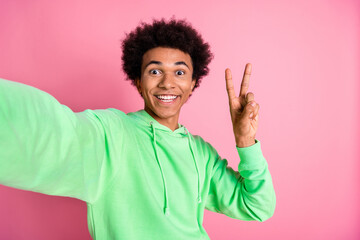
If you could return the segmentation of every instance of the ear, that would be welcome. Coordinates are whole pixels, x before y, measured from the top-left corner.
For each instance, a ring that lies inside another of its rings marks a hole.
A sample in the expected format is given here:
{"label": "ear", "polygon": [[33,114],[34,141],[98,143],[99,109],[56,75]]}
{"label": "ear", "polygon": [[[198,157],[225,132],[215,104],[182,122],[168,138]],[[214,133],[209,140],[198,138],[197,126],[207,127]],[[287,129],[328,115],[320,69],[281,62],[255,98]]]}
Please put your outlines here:
{"label": "ear", "polygon": [[195,79],[193,79],[191,83],[191,91],[193,91],[196,83],[198,81]]}
{"label": "ear", "polygon": [[135,84],[138,91],[141,96],[142,96],[141,85],[141,80],[138,78],[135,79]]}

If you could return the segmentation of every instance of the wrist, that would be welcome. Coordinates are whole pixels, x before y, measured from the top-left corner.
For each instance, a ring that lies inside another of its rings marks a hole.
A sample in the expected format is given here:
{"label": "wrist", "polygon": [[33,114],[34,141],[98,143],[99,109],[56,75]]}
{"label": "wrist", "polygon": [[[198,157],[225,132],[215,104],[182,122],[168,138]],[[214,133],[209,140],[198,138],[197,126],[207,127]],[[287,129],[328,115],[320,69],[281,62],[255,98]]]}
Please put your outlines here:
{"label": "wrist", "polygon": [[239,148],[243,148],[251,146],[255,144],[256,142],[255,143],[255,138],[236,138],[236,146]]}

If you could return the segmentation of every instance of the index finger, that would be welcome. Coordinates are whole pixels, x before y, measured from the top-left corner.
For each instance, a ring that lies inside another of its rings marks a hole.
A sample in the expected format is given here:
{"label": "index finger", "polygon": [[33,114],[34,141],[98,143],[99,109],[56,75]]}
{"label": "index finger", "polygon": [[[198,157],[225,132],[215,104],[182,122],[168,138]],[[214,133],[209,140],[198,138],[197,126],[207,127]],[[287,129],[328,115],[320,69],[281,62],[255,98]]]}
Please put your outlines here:
{"label": "index finger", "polygon": [[245,67],[243,78],[241,84],[240,92],[240,96],[245,96],[247,92],[249,87],[249,83],[250,79],[252,66],[251,63],[247,63]]}

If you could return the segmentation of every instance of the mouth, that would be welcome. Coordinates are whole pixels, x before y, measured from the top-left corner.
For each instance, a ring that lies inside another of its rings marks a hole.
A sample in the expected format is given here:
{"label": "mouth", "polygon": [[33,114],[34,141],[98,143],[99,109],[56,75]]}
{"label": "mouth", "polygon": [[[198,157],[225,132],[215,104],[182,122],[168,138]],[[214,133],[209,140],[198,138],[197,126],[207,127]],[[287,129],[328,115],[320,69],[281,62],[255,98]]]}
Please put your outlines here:
{"label": "mouth", "polygon": [[170,104],[168,103],[173,103],[177,98],[178,100],[179,95],[155,95],[155,96],[160,102]]}

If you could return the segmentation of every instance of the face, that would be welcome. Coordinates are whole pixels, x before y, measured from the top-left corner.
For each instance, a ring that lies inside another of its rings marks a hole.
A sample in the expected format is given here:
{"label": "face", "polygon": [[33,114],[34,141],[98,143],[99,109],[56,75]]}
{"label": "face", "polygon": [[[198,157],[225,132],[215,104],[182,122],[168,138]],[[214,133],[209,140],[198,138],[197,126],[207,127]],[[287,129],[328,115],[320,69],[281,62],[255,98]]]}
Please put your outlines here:
{"label": "face", "polygon": [[181,108],[191,94],[196,82],[192,77],[193,71],[192,61],[190,55],[181,51],[181,50],[170,48],[158,47],[148,50],[143,56],[143,60],[141,70],[141,79],[136,79],[137,87],[145,102],[145,110],[155,119],[161,123],[164,122],[177,122]]}

